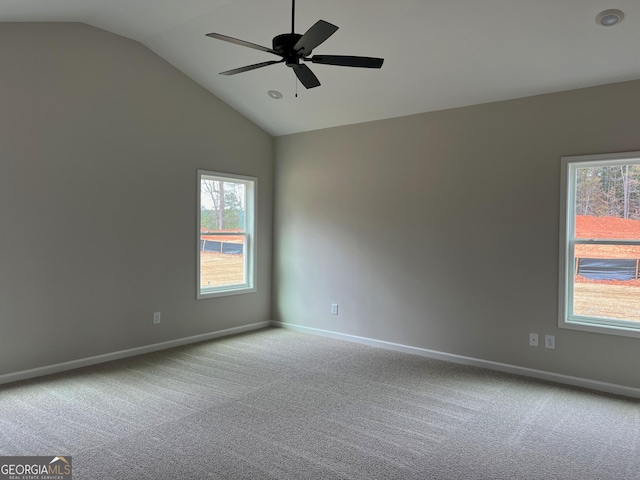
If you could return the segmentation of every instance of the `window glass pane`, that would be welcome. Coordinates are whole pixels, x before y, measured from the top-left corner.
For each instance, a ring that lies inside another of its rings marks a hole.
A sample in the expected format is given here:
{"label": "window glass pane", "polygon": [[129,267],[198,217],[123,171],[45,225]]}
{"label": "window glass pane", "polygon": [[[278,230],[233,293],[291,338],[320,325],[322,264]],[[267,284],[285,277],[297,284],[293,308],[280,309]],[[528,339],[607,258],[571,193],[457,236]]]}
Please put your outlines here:
{"label": "window glass pane", "polygon": [[201,235],[200,274],[200,282],[201,288],[214,287],[232,285],[237,285],[246,283],[245,267],[245,238],[243,235],[228,237],[230,236],[219,236],[204,233]]}
{"label": "window glass pane", "polygon": [[578,167],[575,172],[575,239],[640,239],[640,165],[630,163],[621,165],[609,166]]}
{"label": "window glass pane", "polygon": [[640,246],[620,245],[585,245],[579,244],[575,246],[573,290],[573,311],[574,315],[622,320],[640,321],[640,282],[638,278],[640,262]]}

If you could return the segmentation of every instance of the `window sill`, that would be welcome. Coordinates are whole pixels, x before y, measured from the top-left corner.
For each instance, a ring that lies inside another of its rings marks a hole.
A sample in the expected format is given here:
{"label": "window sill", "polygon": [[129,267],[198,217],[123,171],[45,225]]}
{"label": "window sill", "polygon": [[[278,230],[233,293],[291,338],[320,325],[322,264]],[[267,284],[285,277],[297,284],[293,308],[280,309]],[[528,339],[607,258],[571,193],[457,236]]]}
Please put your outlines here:
{"label": "window sill", "polygon": [[197,298],[198,300],[203,299],[215,298],[218,297],[244,294],[256,292],[258,290],[254,287],[249,287],[243,286],[234,288],[234,287],[222,289],[204,289],[198,293]]}
{"label": "window sill", "polygon": [[596,322],[591,322],[583,320],[579,321],[575,320],[573,321],[567,320],[569,321],[559,322],[559,328],[561,328],[604,334],[620,336],[640,338],[640,323],[639,321],[636,328],[635,323],[628,327],[617,325],[608,325]]}

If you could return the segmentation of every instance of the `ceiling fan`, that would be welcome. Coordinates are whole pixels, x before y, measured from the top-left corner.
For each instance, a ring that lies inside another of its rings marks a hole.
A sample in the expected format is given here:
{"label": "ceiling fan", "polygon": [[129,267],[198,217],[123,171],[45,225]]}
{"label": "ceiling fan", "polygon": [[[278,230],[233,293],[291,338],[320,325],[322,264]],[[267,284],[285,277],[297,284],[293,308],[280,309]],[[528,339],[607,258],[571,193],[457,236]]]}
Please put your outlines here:
{"label": "ceiling fan", "polygon": [[312,50],[321,44],[337,31],[338,27],[320,19],[304,35],[296,34],[294,29],[295,13],[295,0],[292,0],[292,26],[291,33],[280,34],[272,39],[272,49],[217,33],[210,33],[206,36],[269,53],[282,57],[281,60],[273,60],[221,72],[220,75],[232,75],[279,63],[283,63],[292,68],[300,82],[308,89],[319,86],[320,82],[310,68],[301,61],[330,65],[366,68],[381,68],[384,59],[370,57],[335,55],[317,55],[311,56]]}

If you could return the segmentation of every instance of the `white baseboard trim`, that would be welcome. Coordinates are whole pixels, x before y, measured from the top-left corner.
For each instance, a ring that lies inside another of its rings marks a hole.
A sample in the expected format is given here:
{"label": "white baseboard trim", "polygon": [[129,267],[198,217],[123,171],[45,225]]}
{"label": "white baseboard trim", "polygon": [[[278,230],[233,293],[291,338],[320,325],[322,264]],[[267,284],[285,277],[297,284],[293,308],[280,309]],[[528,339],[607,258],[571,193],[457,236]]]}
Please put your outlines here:
{"label": "white baseboard trim", "polygon": [[273,322],[267,321],[246,325],[212,332],[149,345],[80,359],[22,371],[0,375],[0,385],[8,383],[27,379],[61,372],[111,361],[158,351],[217,338],[236,334],[270,327]]}
{"label": "white baseboard trim", "polygon": [[640,389],[626,386],[566,375],[507,364],[458,355],[416,347],[363,337],[298,325],[273,321],[273,326],[301,332],[319,335],[396,351],[455,363],[468,365],[519,375],[595,390],[635,398],[640,398]]}

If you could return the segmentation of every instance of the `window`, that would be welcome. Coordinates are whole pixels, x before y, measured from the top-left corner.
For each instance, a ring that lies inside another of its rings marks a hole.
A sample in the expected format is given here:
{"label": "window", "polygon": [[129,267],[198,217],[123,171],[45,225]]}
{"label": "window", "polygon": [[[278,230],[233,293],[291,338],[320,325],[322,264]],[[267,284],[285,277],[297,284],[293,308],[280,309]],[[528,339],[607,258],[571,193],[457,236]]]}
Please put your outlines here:
{"label": "window", "polygon": [[218,296],[255,292],[255,255],[256,247],[255,234],[256,226],[255,203],[257,191],[257,178],[198,170],[198,213],[197,236],[198,240],[197,269],[197,298],[208,298]]}
{"label": "window", "polygon": [[640,151],[618,154],[562,157],[560,265],[560,290],[559,327],[603,333],[640,337]]}

